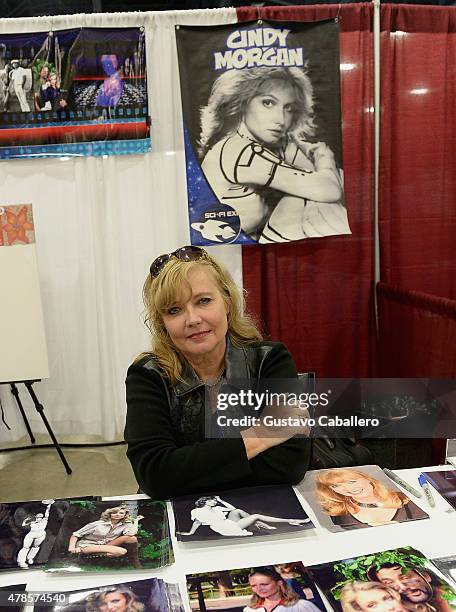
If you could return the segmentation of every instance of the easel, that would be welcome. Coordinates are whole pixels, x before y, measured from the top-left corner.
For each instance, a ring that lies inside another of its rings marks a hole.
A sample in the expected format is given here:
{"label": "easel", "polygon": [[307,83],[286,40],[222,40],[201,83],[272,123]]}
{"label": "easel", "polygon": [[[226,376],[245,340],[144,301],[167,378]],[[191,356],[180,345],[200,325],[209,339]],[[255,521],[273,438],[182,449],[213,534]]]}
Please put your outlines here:
{"label": "easel", "polygon": [[29,380],[2,382],[0,384],[9,384],[13,395],[19,408],[32,445],[35,444],[35,439],[32,432],[19,395],[18,384],[24,384],[27,389],[36,409],[42,420],[51,438],[53,444],[66,470],[67,474],[71,474],[72,471],[63,453],[51,427],[44,413],[44,407],[39,401],[32,386],[36,382],[40,382],[40,378],[35,380]]}

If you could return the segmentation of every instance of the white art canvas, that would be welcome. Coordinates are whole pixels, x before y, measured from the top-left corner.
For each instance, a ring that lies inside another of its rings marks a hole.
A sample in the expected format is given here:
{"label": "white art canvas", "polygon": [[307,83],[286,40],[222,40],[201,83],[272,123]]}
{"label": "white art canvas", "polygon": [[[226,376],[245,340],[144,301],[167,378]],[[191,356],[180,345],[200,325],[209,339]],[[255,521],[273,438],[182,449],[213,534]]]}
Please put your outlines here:
{"label": "white art canvas", "polygon": [[49,377],[49,367],[40,290],[32,209],[30,204],[23,205],[0,205],[0,382],[9,382],[44,379]]}

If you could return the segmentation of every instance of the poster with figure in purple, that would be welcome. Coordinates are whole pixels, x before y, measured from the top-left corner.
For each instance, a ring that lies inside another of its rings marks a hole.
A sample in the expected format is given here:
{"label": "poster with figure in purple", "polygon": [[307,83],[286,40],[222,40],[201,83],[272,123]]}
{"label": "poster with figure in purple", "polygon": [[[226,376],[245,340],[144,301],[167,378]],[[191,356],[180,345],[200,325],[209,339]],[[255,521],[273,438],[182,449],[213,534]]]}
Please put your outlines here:
{"label": "poster with figure in purple", "polygon": [[145,55],[145,36],[142,28],[80,28],[41,33],[9,34],[0,35],[0,158],[42,157],[58,155],[116,155],[142,153],[150,151]]}
{"label": "poster with figure in purple", "polygon": [[207,245],[226,243],[277,243],[350,233],[343,192],[340,93],[339,25],[333,19],[311,23],[258,21],[247,23],[210,27],[176,26],[176,32],[183,113],[190,231],[192,244]]}

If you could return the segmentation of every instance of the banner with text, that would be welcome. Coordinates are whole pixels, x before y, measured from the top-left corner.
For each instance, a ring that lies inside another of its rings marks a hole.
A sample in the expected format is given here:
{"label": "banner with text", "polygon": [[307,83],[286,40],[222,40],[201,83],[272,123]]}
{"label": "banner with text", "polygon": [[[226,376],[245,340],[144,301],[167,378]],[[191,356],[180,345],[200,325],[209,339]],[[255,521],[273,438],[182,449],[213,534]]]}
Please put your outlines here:
{"label": "banner with text", "polygon": [[192,244],[209,245],[224,243],[273,243],[350,233],[343,192],[340,96],[339,26],[333,19],[313,23],[256,22],[212,27],[176,26],[176,32],[184,123],[189,219]]}

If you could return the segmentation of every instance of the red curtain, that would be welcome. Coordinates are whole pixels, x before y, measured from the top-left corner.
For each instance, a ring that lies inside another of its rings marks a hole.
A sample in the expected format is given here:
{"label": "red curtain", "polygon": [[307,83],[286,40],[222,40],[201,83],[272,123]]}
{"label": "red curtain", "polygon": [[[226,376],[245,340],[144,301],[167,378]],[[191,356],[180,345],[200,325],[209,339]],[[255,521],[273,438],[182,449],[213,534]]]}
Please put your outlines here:
{"label": "red curtain", "polygon": [[312,239],[281,245],[243,247],[243,272],[244,286],[248,292],[248,309],[260,317],[269,336],[284,342],[292,353],[300,371],[315,370],[319,377],[365,377],[371,374],[374,351],[373,280],[373,105],[372,7],[369,3],[344,5],[319,5],[292,7],[244,7],[237,9],[239,21],[256,19],[291,21],[316,21],[340,16],[340,62],[353,65],[353,69],[341,72],[343,158],[346,203],[352,235]]}
{"label": "red curtain", "polygon": [[[456,145],[454,135],[456,124],[456,11],[451,7],[381,4],[381,71],[382,105],[380,156],[379,213],[381,279],[391,286],[381,285],[379,291],[380,348],[379,357],[382,375],[443,378],[456,376],[455,356],[456,336],[456,199]],[[444,441],[434,440],[434,462],[440,462],[444,455]]]}
{"label": "red curtain", "polygon": [[381,280],[389,284],[442,297],[456,299],[456,140],[454,136],[456,128],[456,13],[453,7],[383,4],[381,8],[381,85],[382,105],[381,128],[379,210],[381,254]]}
{"label": "red curtain", "polygon": [[[379,347],[379,361],[381,376],[420,378],[442,378],[452,379],[456,378],[456,362],[454,358],[456,343],[456,300],[451,300],[420,292],[397,288],[380,282],[377,287],[380,338]],[[432,442],[432,463],[444,463],[446,440],[435,438]]]}
{"label": "red curtain", "polygon": [[456,342],[456,300],[451,300],[420,292],[401,289],[380,282],[377,287],[379,314],[381,369],[383,377],[456,378],[456,361],[454,357]]}

